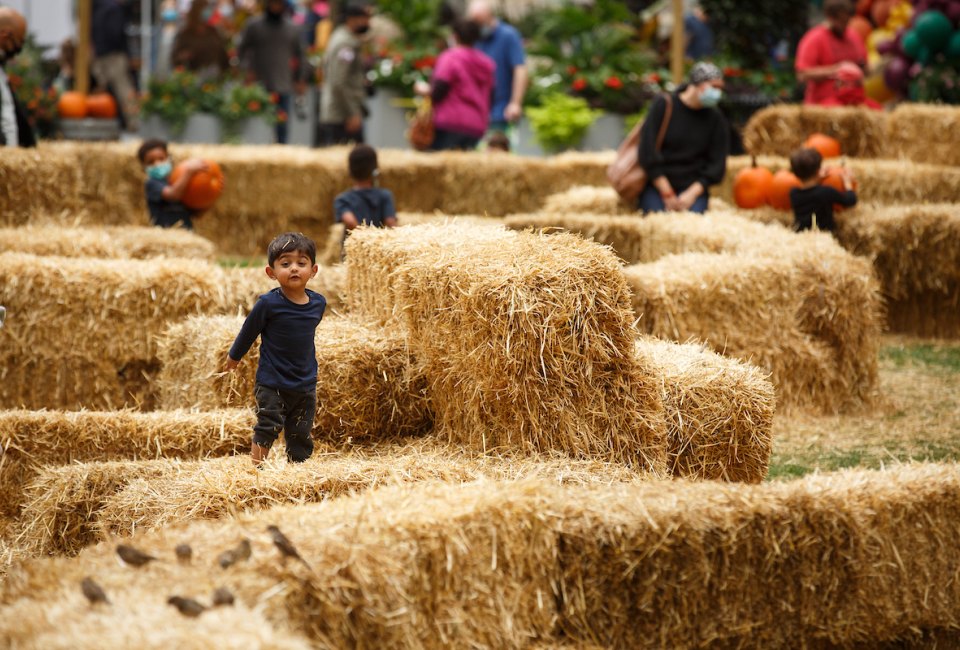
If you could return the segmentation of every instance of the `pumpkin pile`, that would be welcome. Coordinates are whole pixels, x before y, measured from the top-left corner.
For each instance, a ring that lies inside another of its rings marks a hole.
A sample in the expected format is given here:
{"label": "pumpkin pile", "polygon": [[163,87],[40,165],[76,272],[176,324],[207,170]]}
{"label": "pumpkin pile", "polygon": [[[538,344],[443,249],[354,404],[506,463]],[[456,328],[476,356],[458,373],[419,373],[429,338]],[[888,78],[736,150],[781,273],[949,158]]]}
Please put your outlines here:
{"label": "pumpkin pile", "polygon": [[62,93],[57,105],[59,116],[63,119],[82,119],[86,118],[109,119],[117,119],[117,105],[112,95],[104,92],[87,95],[73,91]]}
{"label": "pumpkin pile", "polygon": [[[736,205],[741,208],[753,209],[768,205],[780,210],[791,210],[790,190],[803,184],[790,170],[781,170],[775,173],[763,167],[758,166],[754,155],[751,167],[743,169],[736,174],[733,184],[733,195]],[[814,133],[804,142],[803,147],[816,149],[824,159],[841,156],[841,145],[837,139],[821,133]],[[829,170],[823,184],[834,186],[839,182],[839,190],[843,188],[842,181],[839,175],[839,170]]]}

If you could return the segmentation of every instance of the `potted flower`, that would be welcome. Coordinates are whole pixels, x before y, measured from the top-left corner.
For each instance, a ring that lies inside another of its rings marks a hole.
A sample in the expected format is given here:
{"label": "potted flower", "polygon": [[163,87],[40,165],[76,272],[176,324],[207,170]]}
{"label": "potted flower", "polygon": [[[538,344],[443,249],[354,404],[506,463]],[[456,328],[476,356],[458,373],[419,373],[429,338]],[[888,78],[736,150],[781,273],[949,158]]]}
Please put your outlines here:
{"label": "potted flower", "polygon": [[50,138],[56,134],[57,102],[60,94],[54,87],[44,88],[45,75],[42,56],[43,49],[35,44],[32,35],[28,35],[22,52],[6,66],[6,70],[11,90],[26,111],[28,121],[35,134],[39,137]]}
{"label": "potted flower", "polygon": [[258,84],[235,84],[226,86],[218,110],[218,115],[222,122],[226,142],[253,144],[272,144],[275,140],[273,127],[276,122],[286,120],[286,114],[276,109],[276,98]]}
{"label": "potted flower", "polygon": [[141,113],[144,118],[143,130],[144,135],[169,139],[173,136],[178,137],[183,133],[189,118],[196,110],[194,89],[197,84],[195,75],[181,68],[176,70],[166,78],[155,77],[150,79],[146,93],[142,96]]}
{"label": "potted flower", "polygon": [[528,108],[527,113],[535,140],[548,152],[556,152],[579,146],[589,128],[601,115],[602,111],[591,108],[585,99],[560,93],[543,96],[540,106]]}

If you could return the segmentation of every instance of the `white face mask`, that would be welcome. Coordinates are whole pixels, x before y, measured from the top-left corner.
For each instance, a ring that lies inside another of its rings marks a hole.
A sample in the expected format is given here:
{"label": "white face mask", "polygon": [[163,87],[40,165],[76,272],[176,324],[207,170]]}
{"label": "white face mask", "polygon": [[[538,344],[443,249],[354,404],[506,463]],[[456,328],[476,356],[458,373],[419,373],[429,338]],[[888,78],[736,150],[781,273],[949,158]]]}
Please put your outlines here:
{"label": "white face mask", "polygon": [[708,86],[700,93],[700,101],[702,106],[707,107],[716,107],[719,103],[722,97],[722,91],[718,88],[714,86]]}

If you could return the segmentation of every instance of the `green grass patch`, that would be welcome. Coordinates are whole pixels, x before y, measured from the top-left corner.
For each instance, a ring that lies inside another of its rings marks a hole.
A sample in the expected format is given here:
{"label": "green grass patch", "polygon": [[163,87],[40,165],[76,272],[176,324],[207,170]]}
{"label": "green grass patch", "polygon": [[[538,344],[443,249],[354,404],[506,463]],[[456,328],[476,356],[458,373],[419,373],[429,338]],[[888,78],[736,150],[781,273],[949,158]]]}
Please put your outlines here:
{"label": "green grass patch", "polygon": [[226,268],[245,268],[266,266],[266,259],[259,256],[250,257],[244,256],[222,256],[217,259],[217,265]]}
{"label": "green grass patch", "polygon": [[898,367],[903,367],[909,364],[918,365],[960,373],[960,346],[956,347],[927,344],[919,344],[907,346],[890,346],[882,348],[880,355],[881,361],[890,361]]}
{"label": "green grass patch", "polygon": [[852,468],[867,469],[876,469],[900,462],[960,462],[960,439],[955,442],[913,440],[910,449],[899,449],[897,443],[891,442],[881,447],[867,447],[842,450],[833,450],[812,448],[799,452],[795,451],[787,456],[781,456],[775,452],[771,460],[767,480],[772,481],[792,480],[814,472],[829,472]]}

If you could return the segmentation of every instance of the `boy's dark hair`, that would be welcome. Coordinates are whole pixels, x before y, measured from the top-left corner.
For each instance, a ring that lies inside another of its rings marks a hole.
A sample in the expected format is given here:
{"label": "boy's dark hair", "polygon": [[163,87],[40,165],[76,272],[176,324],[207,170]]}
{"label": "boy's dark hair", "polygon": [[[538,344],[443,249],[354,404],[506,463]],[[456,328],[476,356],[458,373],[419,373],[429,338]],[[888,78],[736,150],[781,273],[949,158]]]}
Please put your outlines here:
{"label": "boy's dark hair", "polygon": [[823,12],[825,16],[832,18],[836,18],[844,16],[852,17],[854,15],[855,11],[853,6],[849,0],[824,0],[823,7]]}
{"label": "boy's dark hair", "polygon": [[810,148],[801,148],[794,152],[790,157],[791,170],[798,179],[805,181],[816,176],[820,169],[822,161],[822,156],[816,149]]}
{"label": "boy's dark hair", "polygon": [[137,154],[138,159],[143,166],[148,152],[154,149],[160,148],[166,153],[168,153],[168,145],[166,141],[156,138],[152,138],[144,141],[138,149]]}
{"label": "boy's dark hair", "polygon": [[378,166],[377,152],[372,146],[361,144],[354,147],[350,153],[348,158],[349,172],[352,178],[359,181],[363,181],[371,179]]}
{"label": "boy's dark hair", "polygon": [[496,131],[490,135],[487,141],[487,149],[498,149],[509,152],[510,150],[510,141],[506,134],[500,131]]}
{"label": "boy's dark hair", "polygon": [[272,268],[277,258],[286,253],[294,252],[301,253],[309,257],[312,264],[316,264],[316,246],[315,242],[301,233],[289,232],[280,235],[273,239],[268,246],[267,250],[268,258],[268,263]]}
{"label": "boy's dark hair", "polygon": [[459,18],[453,22],[452,28],[459,44],[463,46],[471,47],[480,40],[481,34],[481,28],[476,22],[468,20],[464,18]]}

